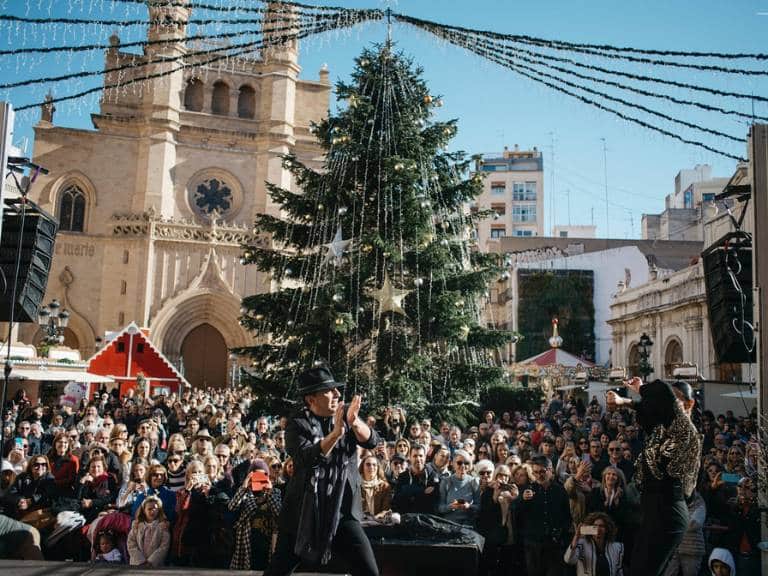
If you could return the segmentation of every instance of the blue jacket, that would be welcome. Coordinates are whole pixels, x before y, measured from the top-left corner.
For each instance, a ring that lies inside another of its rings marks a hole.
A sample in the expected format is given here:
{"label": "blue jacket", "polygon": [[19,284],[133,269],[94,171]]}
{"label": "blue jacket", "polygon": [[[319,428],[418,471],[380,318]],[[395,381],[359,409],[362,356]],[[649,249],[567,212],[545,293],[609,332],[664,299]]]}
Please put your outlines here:
{"label": "blue jacket", "polygon": [[161,486],[159,489],[149,488],[143,493],[136,496],[131,507],[131,514],[132,518],[136,518],[137,511],[146,497],[154,495],[161,499],[163,510],[168,520],[172,525],[175,520],[176,512],[176,493],[172,491],[166,486]]}

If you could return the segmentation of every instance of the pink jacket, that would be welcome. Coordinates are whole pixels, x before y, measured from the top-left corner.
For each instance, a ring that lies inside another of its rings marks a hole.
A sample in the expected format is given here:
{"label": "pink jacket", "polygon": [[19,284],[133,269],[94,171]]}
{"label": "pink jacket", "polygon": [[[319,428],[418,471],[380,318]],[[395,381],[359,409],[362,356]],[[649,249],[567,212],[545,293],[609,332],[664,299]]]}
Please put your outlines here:
{"label": "pink jacket", "polygon": [[159,567],[164,565],[170,546],[170,530],[168,522],[157,520],[153,522],[144,522],[134,521],[129,533],[127,545],[130,558],[130,564],[135,566],[148,563],[155,567]]}

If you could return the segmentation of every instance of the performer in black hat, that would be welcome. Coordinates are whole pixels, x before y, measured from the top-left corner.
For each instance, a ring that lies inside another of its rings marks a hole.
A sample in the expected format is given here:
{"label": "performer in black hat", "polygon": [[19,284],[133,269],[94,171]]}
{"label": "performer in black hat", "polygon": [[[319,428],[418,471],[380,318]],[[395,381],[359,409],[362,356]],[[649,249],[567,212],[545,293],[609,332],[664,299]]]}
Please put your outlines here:
{"label": "performer in black hat", "polygon": [[279,520],[279,533],[275,551],[265,576],[280,576],[292,574],[302,560],[310,564],[326,564],[333,555],[346,561],[348,570],[354,575],[377,576],[378,570],[370,543],[360,524],[362,513],[360,479],[358,468],[357,446],[374,449],[378,442],[378,436],[359,416],[361,396],[355,395],[347,407],[343,404],[339,390],[344,384],[336,381],[328,367],[320,366],[306,371],[299,376],[299,393],[305,404],[290,420],[286,429],[286,448],[294,463],[294,475],[286,491]]}

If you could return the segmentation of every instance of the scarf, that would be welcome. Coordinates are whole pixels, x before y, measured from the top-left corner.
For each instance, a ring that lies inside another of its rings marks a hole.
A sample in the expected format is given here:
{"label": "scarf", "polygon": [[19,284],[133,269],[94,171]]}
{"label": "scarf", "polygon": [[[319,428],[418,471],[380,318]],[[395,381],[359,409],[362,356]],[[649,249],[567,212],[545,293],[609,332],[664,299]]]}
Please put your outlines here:
{"label": "scarf", "polygon": [[376,491],[382,481],[378,478],[369,481],[363,480],[361,482],[362,495],[365,500],[365,508],[371,516],[375,515],[375,499]]}
{"label": "scarf", "polygon": [[[248,485],[240,488],[228,504],[229,510],[238,514],[237,518],[234,523],[234,545],[230,568],[234,570],[250,570],[252,555],[251,534],[252,528],[261,532],[266,541],[271,542],[272,536],[277,529],[277,519],[279,515],[281,506],[281,494],[279,490],[271,490],[267,492],[253,493]],[[272,550],[270,545],[267,560],[271,560]]]}
{"label": "scarf", "polygon": [[[350,458],[347,435],[344,433],[327,457],[320,457],[319,463],[313,468],[308,476],[308,486],[303,497],[299,519],[299,530],[294,551],[301,559],[313,564],[327,564],[331,556],[331,545],[339,524],[342,499],[347,480],[347,464]],[[319,443],[330,430],[332,418],[318,419],[306,406],[303,410],[303,415],[311,427],[313,445]]]}

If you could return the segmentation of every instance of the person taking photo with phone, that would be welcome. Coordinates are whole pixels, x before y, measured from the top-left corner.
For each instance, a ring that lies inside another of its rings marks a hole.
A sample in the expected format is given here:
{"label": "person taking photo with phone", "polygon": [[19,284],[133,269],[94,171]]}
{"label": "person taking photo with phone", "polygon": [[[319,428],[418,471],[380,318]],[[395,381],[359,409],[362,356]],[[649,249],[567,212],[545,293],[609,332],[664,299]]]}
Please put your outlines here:
{"label": "person taking photo with phone", "polygon": [[532,459],[531,469],[534,481],[522,491],[522,499],[519,503],[519,513],[524,517],[522,532],[526,566],[528,576],[559,576],[562,572],[562,556],[566,544],[567,532],[571,525],[571,515],[568,495],[563,487],[554,481],[554,473],[551,461],[544,456],[538,455]]}
{"label": "person taking photo with phone", "polygon": [[622,568],[624,551],[622,542],[616,542],[616,526],[612,520],[607,514],[600,512],[594,512],[585,517],[584,522],[579,525],[564,555],[564,561],[568,564],[576,566],[576,576],[623,576]]}

